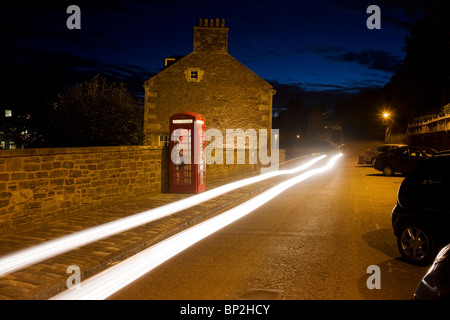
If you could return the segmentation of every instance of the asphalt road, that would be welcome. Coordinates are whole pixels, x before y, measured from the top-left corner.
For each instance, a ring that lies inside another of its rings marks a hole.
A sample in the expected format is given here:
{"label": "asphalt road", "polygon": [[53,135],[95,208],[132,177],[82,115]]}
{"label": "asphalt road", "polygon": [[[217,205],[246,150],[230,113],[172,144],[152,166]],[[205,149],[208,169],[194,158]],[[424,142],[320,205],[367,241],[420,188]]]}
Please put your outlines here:
{"label": "asphalt road", "polygon": [[[370,166],[357,164],[359,155],[371,145],[366,143],[352,143],[332,170],[313,177],[294,186],[245,217],[203,240],[115,294],[109,299],[196,300],[249,299],[326,300],[356,299],[361,300],[396,300],[413,299],[414,291],[427,268],[409,265],[400,259],[391,225],[390,213],[396,202],[397,190],[404,177],[385,177]],[[377,283],[372,277],[378,274],[380,288],[368,289],[367,280],[372,284]],[[379,266],[379,273],[367,272],[370,266]]]}

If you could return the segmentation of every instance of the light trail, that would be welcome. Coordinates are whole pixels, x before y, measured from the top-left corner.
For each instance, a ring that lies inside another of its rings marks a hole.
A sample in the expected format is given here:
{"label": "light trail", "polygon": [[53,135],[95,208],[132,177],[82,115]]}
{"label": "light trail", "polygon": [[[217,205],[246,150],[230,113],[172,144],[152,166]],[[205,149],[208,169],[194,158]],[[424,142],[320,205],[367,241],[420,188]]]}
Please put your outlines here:
{"label": "light trail", "polygon": [[292,186],[313,176],[331,169],[342,154],[337,154],[324,166],[316,169],[312,169],[295,177],[285,181],[253,198],[244,203],[208,220],[175,235],[117,264],[82,282],[78,288],[69,289],[51,298],[51,300],[100,300],[105,299],[144,275],[184,250],[226,226],[245,216]]}
{"label": "light trail", "polygon": [[20,269],[93,242],[107,237],[139,226],[154,221],[199,204],[236,189],[280,175],[297,173],[310,167],[319,161],[326,157],[326,155],[322,155],[314,158],[298,167],[288,170],[271,171],[258,176],[253,177],[230,183],[184,199],[120,219],[52,240],[47,241],[43,243],[5,256],[0,259],[0,277]]}

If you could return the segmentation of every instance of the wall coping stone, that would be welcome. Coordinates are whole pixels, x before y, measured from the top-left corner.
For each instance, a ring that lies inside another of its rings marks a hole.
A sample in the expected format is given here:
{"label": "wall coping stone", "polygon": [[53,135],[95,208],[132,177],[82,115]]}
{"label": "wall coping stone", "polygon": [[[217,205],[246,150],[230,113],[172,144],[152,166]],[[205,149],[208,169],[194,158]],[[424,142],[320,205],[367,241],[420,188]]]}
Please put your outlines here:
{"label": "wall coping stone", "polygon": [[60,154],[73,154],[96,153],[125,152],[130,151],[157,150],[163,149],[162,147],[148,146],[109,146],[87,147],[54,148],[46,148],[24,149],[16,149],[0,150],[0,158],[20,157],[27,156],[57,155]]}

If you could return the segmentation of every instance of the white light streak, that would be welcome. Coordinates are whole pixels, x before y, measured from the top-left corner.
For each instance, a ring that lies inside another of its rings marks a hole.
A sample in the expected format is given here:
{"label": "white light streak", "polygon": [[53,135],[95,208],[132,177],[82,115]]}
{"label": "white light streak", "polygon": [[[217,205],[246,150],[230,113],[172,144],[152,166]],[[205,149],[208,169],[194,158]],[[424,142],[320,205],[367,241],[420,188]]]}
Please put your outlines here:
{"label": "white light streak", "polygon": [[311,170],[285,181],[253,198],[244,203],[208,220],[175,235],[137,254],[110,268],[105,270],[81,283],[79,289],[69,289],[51,298],[51,300],[100,300],[105,299],[144,275],[168,260],[201,240],[250,213],[292,186],[312,176],[326,171],[333,167],[338,158],[343,154],[338,154],[332,158],[325,166]]}
{"label": "white light streak", "polygon": [[285,170],[273,171],[257,176],[230,183],[184,199],[127,217],[78,232],[31,247],[5,256],[0,259],[0,277],[4,275],[63,253],[104,238],[139,226],[159,219],[189,208],[236,189],[280,175],[297,173],[310,167],[327,156],[322,155],[316,157],[302,165],[293,169]]}

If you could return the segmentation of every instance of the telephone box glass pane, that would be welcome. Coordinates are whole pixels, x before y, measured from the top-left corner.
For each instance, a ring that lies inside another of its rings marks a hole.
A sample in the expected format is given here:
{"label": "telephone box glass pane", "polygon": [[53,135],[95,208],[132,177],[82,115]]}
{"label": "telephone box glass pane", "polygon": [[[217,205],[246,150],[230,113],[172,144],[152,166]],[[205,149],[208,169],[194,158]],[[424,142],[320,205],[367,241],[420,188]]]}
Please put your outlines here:
{"label": "telephone box glass pane", "polygon": [[170,188],[171,192],[191,193],[192,192],[198,193],[206,190],[206,159],[204,133],[205,123],[203,116],[192,112],[187,112],[175,115],[170,118]]}
{"label": "telephone box glass pane", "polygon": [[191,168],[191,129],[176,129],[173,134],[173,139],[175,143],[175,155],[179,156],[174,158],[175,172],[175,183],[179,185],[187,185],[191,184],[192,179]]}

